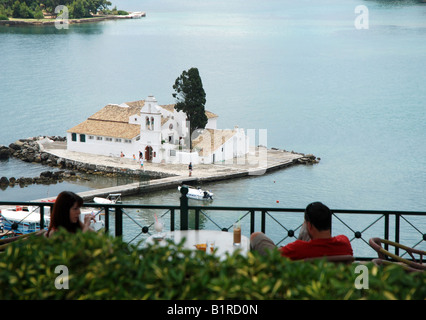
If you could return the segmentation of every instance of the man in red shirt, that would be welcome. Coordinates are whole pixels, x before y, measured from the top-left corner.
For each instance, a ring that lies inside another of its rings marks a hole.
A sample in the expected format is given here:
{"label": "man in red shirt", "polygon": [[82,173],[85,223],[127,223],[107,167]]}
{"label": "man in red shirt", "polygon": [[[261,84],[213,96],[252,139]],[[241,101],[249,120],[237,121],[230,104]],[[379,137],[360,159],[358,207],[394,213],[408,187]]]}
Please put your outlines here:
{"label": "man in red shirt", "polygon": [[[308,205],[305,211],[305,222],[299,235],[299,239],[282,247],[278,248],[282,256],[288,257],[293,260],[326,256],[347,255],[353,255],[353,251],[349,240],[345,235],[340,235],[333,237],[331,235],[331,226],[332,214],[329,208],[320,202],[315,202]],[[271,239],[261,232],[254,232],[250,238],[252,250],[258,251],[260,254],[265,255],[267,250],[277,248]]]}

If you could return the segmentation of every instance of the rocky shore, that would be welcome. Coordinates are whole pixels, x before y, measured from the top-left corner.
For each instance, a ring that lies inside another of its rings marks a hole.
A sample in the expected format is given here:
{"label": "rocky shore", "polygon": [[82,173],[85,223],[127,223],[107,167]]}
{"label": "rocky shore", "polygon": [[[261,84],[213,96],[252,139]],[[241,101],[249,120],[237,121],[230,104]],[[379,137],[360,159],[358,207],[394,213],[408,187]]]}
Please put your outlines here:
{"label": "rocky shore", "polygon": [[[56,19],[14,19],[12,18],[8,20],[0,20],[0,25],[9,26],[51,26],[55,25]],[[129,19],[134,18],[130,15],[112,15],[108,16],[96,16],[91,18],[71,19],[67,20],[69,24],[92,23],[110,20]],[[145,17],[145,13],[141,16]]]}
{"label": "rocky shore", "polygon": [[12,157],[16,158],[25,162],[36,163],[53,167],[59,170],[48,170],[41,173],[39,177],[22,177],[18,178],[12,177],[0,177],[0,188],[5,188],[17,185],[24,186],[32,184],[50,184],[60,182],[67,180],[89,180],[86,175],[103,175],[109,177],[114,177],[120,175],[129,175],[139,177],[142,175],[147,176],[152,179],[161,178],[169,176],[159,173],[147,173],[140,170],[134,170],[112,167],[114,166],[102,166],[84,163],[72,160],[61,158],[47,152],[44,152],[41,146],[44,143],[64,142],[67,138],[56,136],[42,136],[25,139],[20,139],[12,143],[8,146],[0,146],[0,160],[6,160]]}

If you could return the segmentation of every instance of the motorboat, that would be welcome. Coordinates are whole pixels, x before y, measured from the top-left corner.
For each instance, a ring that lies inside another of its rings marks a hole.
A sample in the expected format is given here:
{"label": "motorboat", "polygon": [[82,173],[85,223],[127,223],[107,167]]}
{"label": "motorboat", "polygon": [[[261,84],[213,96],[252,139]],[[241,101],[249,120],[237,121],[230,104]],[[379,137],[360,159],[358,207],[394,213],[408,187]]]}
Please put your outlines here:
{"label": "motorboat", "polygon": [[[36,206],[17,206],[12,208],[2,208],[0,211],[0,217],[3,230],[8,234],[20,235],[35,232],[40,230],[40,207]],[[44,226],[47,227],[50,222],[50,207],[45,207],[44,220]]]}
{"label": "motorboat", "polygon": [[109,194],[106,198],[98,197],[94,197],[93,201],[96,203],[101,204],[112,204],[121,203],[121,194],[119,193],[115,194]]}
{"label": "motorboat", "polygon": [[129,17],[131,17],[133,19],[141,19],[139,18],[145,17],[145,12],[131,12],[133,13],[129,13]]}
{"label": "motorboat", "polygon": [[[213,193],[209,191],[201,189],[200,187],[196,188],[190,187],[191,186],[186,186],[188,189],[187,197],[192,199],[201,200],[213,200]],[[178,190],[180,193],[181,187],[179,185]]]}

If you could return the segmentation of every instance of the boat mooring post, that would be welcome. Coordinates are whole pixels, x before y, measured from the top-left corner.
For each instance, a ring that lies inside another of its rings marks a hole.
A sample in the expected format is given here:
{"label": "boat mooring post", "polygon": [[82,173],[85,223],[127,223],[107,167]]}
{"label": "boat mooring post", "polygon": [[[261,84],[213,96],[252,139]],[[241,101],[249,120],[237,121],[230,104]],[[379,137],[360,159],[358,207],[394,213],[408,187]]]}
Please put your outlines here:
{"label": "boat mooring post", "polygon": [[183,230],[188,230],[188,200],[187,195],[188,191],[188,187],[184,186],[182,186],[180,190],[181,194],[182,194],[180,198],[180,229]]}

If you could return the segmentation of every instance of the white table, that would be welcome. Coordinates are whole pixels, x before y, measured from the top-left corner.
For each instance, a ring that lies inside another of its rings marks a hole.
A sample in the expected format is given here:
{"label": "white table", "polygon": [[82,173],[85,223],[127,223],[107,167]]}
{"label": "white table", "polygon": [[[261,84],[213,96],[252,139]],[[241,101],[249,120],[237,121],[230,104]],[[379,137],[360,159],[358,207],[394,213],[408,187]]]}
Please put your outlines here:
{"label": "white table", "polygon": [[[245,236],[241,235],[241,246],[233,246],[233,232],[206,230],[178,230],[171,232],[166,232],[164,239],[168,239],[177,244],[183,239],[186,238],[183,248],[196,250],[195,245],[205,243],[209,240],[214,240],[215,242],[216,255],[222,258],[225,257],[226,253],[232,254],[234,251],[239,250],[242,255],[247,255],[247,253],[250,249],[250,240]],[[164,240],[157,241],[159,240],[154,239],[155,235],[151,235],[145,242],[147,245],[157,243],[160,245],[165,245],[168,243]],[[211,253],[206,251],[206,255]]]}

